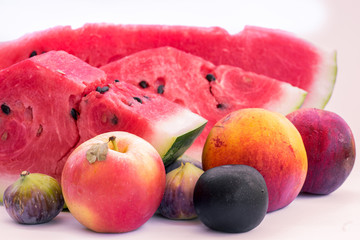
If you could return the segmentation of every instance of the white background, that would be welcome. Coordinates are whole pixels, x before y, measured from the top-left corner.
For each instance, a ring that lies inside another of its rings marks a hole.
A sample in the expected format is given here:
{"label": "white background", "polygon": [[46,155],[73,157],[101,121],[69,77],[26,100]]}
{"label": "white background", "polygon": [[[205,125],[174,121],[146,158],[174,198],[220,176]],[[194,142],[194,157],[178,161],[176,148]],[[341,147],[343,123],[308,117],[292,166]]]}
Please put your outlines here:
{"label": "white background", "polygon": [[[360,82],[360,13],[360,1],[354,0],[306,0],[298,1],[282,0],[244,1],[238,0],[204,1],[188,0],[174,1],[146,0],[112,1],[71,1],[67,0],[59,1],[8,1],[0,0],[0,41],[12,40],[32,31],[41,30],[58,25],[68,25],[79,27],[88,22],[128,23],[137,24],[155,24],[209,26],[220,26],[232,33],[240,32],[245,25],[254,25],[287,30],[326,49],[336,49],[338,53],[338,76],[334,92],[326,109],[335,112],[344,118],[352,128],[358,147],[360,140],[360,103],[359,99]],[[82,226],[68,213],[62,213],[51,222],[47,224],[32,226],[19,225],[12,221],[5,211],[4,207],[0,205],[0,231],[1,239],[180,239],[267,239],[343,239],[360,239],[360,187],[359,164],[356,159],[355,166],[350,176],[341,188],[327,196],[307,196],[301,195],[288,207],[266,215],[264,221],[252,231],[242,234],[225,234],[209,230],[199,220],[185,221],[173,221],[155,216],[137,230],[126,234],[100,234],[89,231]]]}

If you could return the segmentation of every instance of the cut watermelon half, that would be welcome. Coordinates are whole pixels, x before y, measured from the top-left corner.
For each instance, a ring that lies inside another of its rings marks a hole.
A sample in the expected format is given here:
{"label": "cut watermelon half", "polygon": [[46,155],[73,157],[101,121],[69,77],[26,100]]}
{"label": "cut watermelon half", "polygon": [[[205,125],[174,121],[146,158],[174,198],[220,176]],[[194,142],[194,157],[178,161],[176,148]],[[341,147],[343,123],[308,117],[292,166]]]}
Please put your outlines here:
{"label": "cut watermelon half", "polygon": [[200,133],[206,123],[205,119],[178,105],[171,102],[160,96],[148,94],[137,88],[125,83],[105,85],[106,75],[102,70],[91,66],[74,56],[62,51],[52,51],[24,60],[0,71],[0,166],[0,202],[5,188],[15,181],[23,170],[47,174],[60,180],[61,173],[67,157],[78,144],[100,133],[109,130],[119,130],[132,132],[146,138],[159,152],[163,158],[165,164],[168,164],[183,153]]}
{"label": "cut watermelon half", "polygon": [[208,120],[206,127],[199,137],[186,153],[193,158],[201,159],[202,148],[209,132],[216,122],[231,112],[239,109],[252,107],[263,108],[285,114],[290,113],[301,106],[306,96],[306,91],[286,83],[261,75],[245,71],[236,67],[225,65],[217,66],[201,58],[170,47],[161,47],[142,51],[113,62],[100,68],[106,72],[108,83],[117,80],[127,82],[147,92],[160,95],[174,102],[184,106]]}
{"label": "cut watermelon half", "polygon": [[124,25],[102,24],[88,24],[76,29],[72,29],[68,26],[64,27],[60,26],[46,30],[29,34],[17,40],[0,43],[0,69],[9,66],[32,55],[52,50],[64,50],[77,56],[95,67],[99,67],[116,60],[142,50],[166,46],[170,46],[203,58],[217,65],[230,65],[242,68],[247,71],[263,75],[289,83],[308,92],[308,94],[303,106],[321,108],[325,107],[332,94],[337,74],[336,51],[326,51],[292,34],[279,30],[248,26],[242,32],[232,35],[220,27],[199,27],[152,25]]}
{"label": "cut watermelon half", "polygon": [[207,120],[185,108],[173,103],[158,95],[145,92],[135,86],[122,82],[115,82],[103,87],[107,92],[98,91],[92,92],[82,99],[80,106],[80,116],[78,122],[79,133],[81,137],[80,142],[81,143],[102,133],[121,130],[129,132],[141,137],[151,143],[159,153],[166,167],[186,151],[202,131],[206,124]]}
{"label": "cut watermelon half", "polygon": [[61,171],[68,153],[78,143],[79,135],[76,125],[76,121],[79,103],[83,94],[105,81],[105,75],[103,71],[92,67],[81,60],[65,52],[50,52],[40,56],[28,59],[20,62],[0,71],[0,103],[1,107],[0,118],[0,135],[1,139],[0,150],[0,201],[2,198],[4,189],[17,179],[22,171],[39,172],[47,174],[60,179]]}

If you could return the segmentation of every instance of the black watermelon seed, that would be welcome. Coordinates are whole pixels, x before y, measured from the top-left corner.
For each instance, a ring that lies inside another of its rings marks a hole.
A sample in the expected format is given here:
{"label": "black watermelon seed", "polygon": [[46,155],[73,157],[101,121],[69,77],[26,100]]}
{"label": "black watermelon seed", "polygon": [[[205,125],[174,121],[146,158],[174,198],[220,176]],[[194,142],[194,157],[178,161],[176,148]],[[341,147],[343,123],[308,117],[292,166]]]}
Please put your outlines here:
{"label": "black watermelon seed", "polygon": [[103,94],[109,90],[109,86],[106,86],[102,87],[98,86],[97,88],[96,86],[96,91],[102,94]]}
{"label": "black watermelon seed", "polygon": [[212,74],[207,74],[205,78],[210,82],[212,81],[216,81],[216,79],[214,75]]}
{"label": "black watermelon seed", "polygon": [[219,105],[218,103],[216,107],[219,109],[224,109],[225,107],[225,105],[220,103]]}
{"label": "black watermelon seed", "polygon": [[37,55],[37,52],[36,51],[32,51],[29,56],[29,58],[30,58]]}
{"label": "black watermelon seed", "polygon": [[7,115],[10,114],[11,110],[9,106],[7,106],[4,102],[1,106],[1,109],[3,113]]}
{"label": "black watermelon seed", "polygon": [[113,125],[117,125],[118,123],[118,118],[115,114],[111,119],[111,121]]}
{"label": "black watermelon seed", "polygon": [[164,92],[164,85],[159,85],[157,89],[157,93],[159,94],[163,94]]}
{"label": "black watermelon seed", "polygon": [[105,86],[101,88],[101,93],[104,93],[108,91],[109,90],[109,86]]}
{"label": "black watermelon seed", "polygon": [[115,79],[114,82],[121,82],[117,79]]}
{"label": "black watermelon seed", "polygon": [[143,80],[139,82],[139,86],[142,88],[148,88],[149,86],[149,84],[145,81]]}
{"label": "black watermelon seed", "polygon": [[42,135],[43,129],[43,128],[41,124],[40,124],[36,134],[37,137],[40,137],[41,133]]}
{"label": "black watermelon seed", "polygon": [[73,108],[72,108],[70,112],[70,113],[74,120],[77,120],[78,118],[79,112]]}
{"label": "black watermelon seed", "polygon": [[142,104],[142,100],[138,97],[134,97],[132,98]]}

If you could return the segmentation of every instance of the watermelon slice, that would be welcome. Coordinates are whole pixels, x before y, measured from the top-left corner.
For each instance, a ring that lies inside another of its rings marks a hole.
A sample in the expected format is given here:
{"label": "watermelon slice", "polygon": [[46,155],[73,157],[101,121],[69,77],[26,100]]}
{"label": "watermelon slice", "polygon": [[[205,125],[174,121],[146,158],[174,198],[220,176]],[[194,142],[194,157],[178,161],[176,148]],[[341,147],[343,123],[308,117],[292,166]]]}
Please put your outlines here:
{"label": "watermelon slice", "polygon": [[0,102],[1,106],[0,119],[0,201],[2,198],[3,192],[8,185],[17,179],[23,170],[46,173],[59,179],[64,162],[68,153],[79,141],[79,135],[76,124],[78,105],[83,94],[94,88],[105,80],[104,72],[87,64],[81,60],[64,52],[50,52],[40,56],[24,60],[0,71]]}
{"label": "watermelon slice", "polygon": [[289,83],[308,92],[308,94],[303,106],[321,108],[325,107],[331,96],[335,82],[337,72],[335,51],[325,51],[304,40],[284,31],[248,26],[242,31],[237,34],[231,35],[223,29],[216,27],[211,28],[178,26],[152,25],[123,25],[101,24],[89,24],[77,29],[72,29],[68,26],[61,26],[30,34],[13,41],[0,43],[0,68],[4,68],[18,61],[25,59],[30,56],[51,50],[64,50],[77,56],[92,65],[98,67],[136,52],[147,49],[165,46],[170,46],[201,57],[217,65],[232,65],[248,71],[260,74]]}
{"label": "watermelon slice", "polygon": [[81,137],[80,143],[85,141],[102,133],[111,131],[124,130],[139,136],[151,143],[157,150],[161,156],[166,167],[183,154],[190,146],[206,125],[207,120],[193,113],[189,110],[167,100],[161,96],[156,94],[146,93],[142,90],[132,85],[122,82],[115,82],[105,86],[106,91],[92,92],[82,99],[80,106],[80,116],[78,122],[79,133]]}
{"label": "watermelon slice", "polygon": [[142,51],[113,62],[100,68],[106,72],[108,82],[118,80],[130,83],[135,86],[150,93],[155,93],[186,107],[208,120],[207,124],[203,132],[187,152],[193,158],[200,159],[204,143],[210,130],[216,122],[231,112],[243,108],[255,107],[264,108],[286,114],[291,112],[300,107],[306,96],[306,91],[286,83],[261,75],[245,71],[237,67],[225,65],[217,66],[201,58],[170,47],[161,47]]}
{"label": "watermelon slice", "polygon": [[141,136],[150,141],[162,156],[165,164],[169,164],[184,152],[201,132],[206,123],[205,119],[180,106],[169,101],[161,96],[149,94],[131,85],[123,83],[105,85],[106,75],[102,70],[91,66],[74,56],[62,51],[52,51],[24,60],[0,71],[0,143],[0,202],[6,187],[17,179],[23,170],[48,174],[60,180],[62,169],[66,158],[76,146],[99,133],[109,130],[117,130],[128,131]]}

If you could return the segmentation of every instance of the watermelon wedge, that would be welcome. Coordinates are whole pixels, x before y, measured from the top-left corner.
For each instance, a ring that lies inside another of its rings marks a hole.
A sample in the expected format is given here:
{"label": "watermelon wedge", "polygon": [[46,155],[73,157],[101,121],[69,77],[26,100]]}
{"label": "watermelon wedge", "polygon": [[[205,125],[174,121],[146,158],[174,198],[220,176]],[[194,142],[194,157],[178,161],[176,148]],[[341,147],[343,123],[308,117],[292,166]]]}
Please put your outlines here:
{"label": "watermelon wedge", "polygon": [[179,156],[189,147],[205,126],[206,120],[181,106],[173,103],[160,96],[149,94],[127,83],[105,84],[106,76],[102,70],[89,65],[78,58],[63,51],[51,51],[41,55],[28,58],[0,71],[0,179],[0,202],[5,188],[17,179],[23,170],[48,174],[60,180],[62,169],[67,158],[71,151],[82,142],[97,134],[109,130],[119,130],[132,132],[146,138],[159,151],[166,165]]}
{"label": "watermelon wedge", "polygon": [[94,88],[105,80],[104,72],[87,64],[81,60],[64,52],[50,52],[37,57],[27,59],[0,71],[0,102],[1,106],[0,119],[0,136],[1,140],[0,149],[0,200],[2,200],[3,192],[8,185],[17,179],[23,170],[46,173],[59,179],[67,154],[77,143],[80,137],[76,125],[76,121],[79,103],[83,94]]}
{"label": "watermelon wedge", "polygon": [[52,50],[64,50],[82,59],[95,67],[99,67],[116,60],[142,50],[166,46],[170,46],[201,57],[217,65],[232,65],[254,73],[260,74],[289,83],[308,92],[308,94],[303,106],[321,108],[325,107],[332,94],[337,74],[336,51],[325,51],[302,39],[290,33],[278,30],[249,26],[239,33],[231,35],[223,29],[218,27],[207,28],[203,27],[172,26],[160,25],[125,25],[103,24],[88,24],[75,30],[68,26],[61,26],[38,32],[28,34],[14,41],[0,43],[0,68],[4,68],[33,55]]}
{"label": "watermelon wedge", "polygon": [[193,113],[189,110],[174,103],[156,94],[148,93],[132,85],[122,82],[114,82],[102,87],[107,91],[93,91],[82,99],[80,106],[80,116],[78,120],[78,125],[80,136],[80,143],[105,132],[124,130],[141,137],[151,143],[159,153],[166,167],[186,151],[202,131],[206,124],[207,120]]}
{"label": "watermelon wedge", "polygon": [[290,84],[261,75],[245,71],[237,67],[225,65],[217,66],[199,57],[171,47],[162,47],[154,49],[141,51],[110,63],[100,68],[107,74],[107,83],[116,80],[127,82],[149,93],[160,95],[174,102],[187,107],[193,112],[205,118],[208,122],[204,130],[187,152],[188,155],[196,159],[200,159],[204,143],[211,128],[222,118],[229,113],[239,109],[253,107],[264,108],[286,114],[293,111],[301,106],[306,96],[305,91]]}

